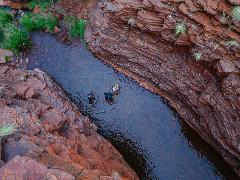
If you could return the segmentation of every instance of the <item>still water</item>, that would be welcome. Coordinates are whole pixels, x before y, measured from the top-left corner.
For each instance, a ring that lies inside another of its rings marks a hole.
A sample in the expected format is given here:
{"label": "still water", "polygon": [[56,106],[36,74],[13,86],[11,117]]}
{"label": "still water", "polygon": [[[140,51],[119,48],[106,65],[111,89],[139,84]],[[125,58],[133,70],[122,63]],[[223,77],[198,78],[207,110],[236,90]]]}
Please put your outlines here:
{"label": "still water", "polygon": [[[124,157],[127,162],[137,173],[140,178],[144,180],[157,179],[169,180],[174,179],[194,180],[217,179],[237,179],[234,173],[216,152],[182,121],[178,117],[160,97],[139,86],[136,82],[119,73],[93,56],[91,52],[86,48],[85,44],[78,41],[67,43],[63,43],[53,36],[45,33],[32,33],[33,43],[33,47],[31,51],[28,55],[30,62],[27,68],[30,69],[38,68],[46,72],[67,92],[69,96],[78,106],[83,113],[91,117],[92,121],[98,126],[99,132],[113,144]],[[104,92],[111,92],[112,85],[118,83],[121,87],[120,94],[115,97],[114,103],[110,104],[105,101]],[[96,102],[92,104],[88,102],[88,94],[91,92],[95,93]]]}

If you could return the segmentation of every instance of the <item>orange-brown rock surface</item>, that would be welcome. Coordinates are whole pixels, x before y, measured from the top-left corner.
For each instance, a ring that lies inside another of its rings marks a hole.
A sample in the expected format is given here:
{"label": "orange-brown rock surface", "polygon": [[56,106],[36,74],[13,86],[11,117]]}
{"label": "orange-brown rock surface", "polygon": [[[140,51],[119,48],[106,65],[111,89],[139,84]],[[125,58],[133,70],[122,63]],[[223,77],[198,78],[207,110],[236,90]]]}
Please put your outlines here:
{"label": "orange-brown rock surface", "polygon": [[2,0],[3,4],[2,2],[2,5],[0,1],[0,6],[8,6],[12,8],[13,9],[23,9],[27,8],[27,2],[30,0]]}
{"label": "orange-brown rock surface", "polygon": [[[239,29],[240,25],[238,21],[232,19],[232,10],[235,6],[240,4],[239,1],[231,0],[125,0],[107,0],[105,1],[98,1],[89,15],[89,25],[87,30],[86,37],[90,49],[100,58],[114,67],[137,80],[140,84],[164,97],[180,115],[197,133],[217,150],[232,167],[239,176],[240,174],[240,70],[239,52],[240,34]],[[176,36],[175,29],[177,23],[183,23],[186,28],[185,33]],[[194,58],[194,53],[200,54],[201,59],[197,62]],[[70,0],[77,6],[82,3],[75,0]],[[81,14],[81,11],[74,11],[75,15]]]}
{"label": "orange-brown rock surface", "polygon": [[23,71],[10,68],[11,67],[0,65],[0,96],[0,119],[1,125],[11,124],[17,126],[17,131],[13,134],[2,139],[1,148],[0,175],[0,179],[59,179],[69,180],[76,179],[98,179],[103,180],[138,179],[135,173],[126,163],[114,147],[96,132],[97,127],[86,117],[81,114],[73,103],[72,103],[60,88],[44,73],[38,70],[30,71]]}

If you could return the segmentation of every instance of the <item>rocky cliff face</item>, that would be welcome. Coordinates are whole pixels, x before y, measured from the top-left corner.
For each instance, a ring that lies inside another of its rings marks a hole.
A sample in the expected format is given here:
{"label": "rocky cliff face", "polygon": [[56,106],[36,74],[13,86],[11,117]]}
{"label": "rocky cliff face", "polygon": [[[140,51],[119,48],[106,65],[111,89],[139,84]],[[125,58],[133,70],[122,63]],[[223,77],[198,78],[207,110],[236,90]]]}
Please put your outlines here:
{"label": "rocky cliff face", "polygon": [[[210,0],[210,1],[203,0],[199,1],[193,0],[165,0],[161,1],[155,0],[107,0],[105,1],[97,2],[89,16],[89,24],[86,36],[87,41],[91,50],[99,57],[119,70],[132,77],[137,80],[140,84],[164,97],[188,124],[201,136],[217,150],[232,167],[239,176],[240,174],[240,79],[239,43],[240,41],[239,30],[239,22],[233,18],[232,8],[240,4],[239,1]],[[176,34],[176,28],[181,23],[183,29],[180,34]],[[75,11],[76,15],[82,13]]]}
{"label": "rocky cliff face", "polygon": [[0,66],[0,115],[0,119],[1,125],[11,124],[16,126],[17,130],[13,135],[3,138],[1,144],[0,179],[62,179],[66,180],[79,179],[98,179],[103,180],[134,179],[138,179],[135,173],[126,163],[114,147],[96,132],[97,127],[86,117],[82,115],[58,86],[45,74],[39,70],[33,71],[22,71],[13,69],[6,66]]}

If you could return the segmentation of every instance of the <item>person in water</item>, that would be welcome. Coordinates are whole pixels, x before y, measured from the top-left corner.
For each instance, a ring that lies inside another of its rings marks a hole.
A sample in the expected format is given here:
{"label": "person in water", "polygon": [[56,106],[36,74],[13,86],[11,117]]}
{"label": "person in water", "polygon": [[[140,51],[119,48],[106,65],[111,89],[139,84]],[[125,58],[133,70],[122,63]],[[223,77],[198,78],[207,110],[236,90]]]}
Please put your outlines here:
{"label": "person in water", "polygon": [[120,85],[116,83],[112,86],[112,92],[108,92],[104,93],[105,99],[109,104],[113,104],[115,100],[115,96],[117,96],[120,92]]}
{"label": "person in water", "polygon": [[91,91],[88,95],[88,98],[89,104],[94,104],[96,101],[96,97],[95,93]]}
{"label": "person in water", "polygon": [[109,104],[110,102],[110,104],[114,102],[114,94],[110,92],[106,92],[107,93],[104,93],[105,99]]}
{"label": "person in water", "polygon": [[115,83],[112,88],[112,91],[114,95],[118,95],[120,92],[120,85],[116,83]]}

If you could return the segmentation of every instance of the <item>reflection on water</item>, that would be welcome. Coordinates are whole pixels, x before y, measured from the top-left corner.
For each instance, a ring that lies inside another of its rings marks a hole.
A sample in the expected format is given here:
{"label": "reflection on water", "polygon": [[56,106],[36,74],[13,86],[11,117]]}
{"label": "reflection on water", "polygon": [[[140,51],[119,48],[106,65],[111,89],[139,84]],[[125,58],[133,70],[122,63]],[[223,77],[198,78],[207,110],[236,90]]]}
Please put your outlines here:
{"label": "reflection on water", "polygon": [[[122,74],[117,72],[94,57],[85,46],[78,42],[74,42],[66,44],[60,42],[55,38],[49,35],[41,33],[33,34],[33,41],[35,44],[29,55],[30,63],[28,67],[30,69],[38,68],[45,71],[53,77],[57,83],[61,85],[71,98],[78,106],[84,114],[89,115],[98,126],[101,134],[114,144],[115,147],[119,150],[131,167],[133,167],[141,179],[200,179],[237,179],[232,171],[215,151],[195,134],[185,123],[181,122],[169,107],[164,103],[160,97],[138,86],[136,82],[132,81]],[[104,93],[109,92],[115,83],[121,85],[121,93],[115,97],[115,102],[111,105],[106,102]],[[93,91],[97,99],[95,103],[89,103],[88,95]]]}

